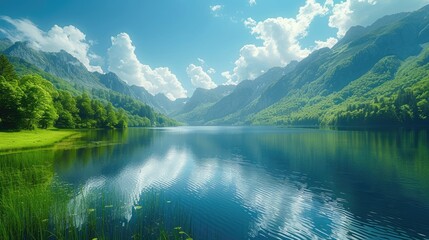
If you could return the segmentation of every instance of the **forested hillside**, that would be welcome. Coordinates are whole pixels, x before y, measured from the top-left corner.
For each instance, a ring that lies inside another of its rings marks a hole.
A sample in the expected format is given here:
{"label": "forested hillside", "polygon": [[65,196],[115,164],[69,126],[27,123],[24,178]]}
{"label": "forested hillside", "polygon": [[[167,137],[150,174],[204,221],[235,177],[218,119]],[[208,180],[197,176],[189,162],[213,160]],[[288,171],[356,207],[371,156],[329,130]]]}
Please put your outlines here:
{"label": "forested hillside", "polygon": [[[94,91],[91,96],[85,92],[81,93],[72,87],[68,83],[61,79],[45,73],[53,82],[48,81],[37,73],[44,73],[25,62],[15,61],[16,65],[23,75],[19,76],[6,56],[0,54],[0,128],[10,130],[28,129],[56,127],[61,128],[124,128],[128,126],[158,126],[173,125],[177,123],[164,116],[155,112],[148,106],[136,100],[112,91],[102,90]],[[61,90],[55,86],[61,86]]]}
{"label": "forested hillside", "polygon": [[335,126],[420,126],[429,124],[429,24],[429,5],[417,11],[409,13],[402,13],[384,17],[367,27],[358,26],[352,27],[342,39],[332,48],[323,48],[315,51],[300,62],[293,62],[283,68],[274,68],[254,80],[246,80],[237,85],[230,94],[202,108],[197,112],[190,112],[179,116],[185,120],[190,119],[198,124],[213,125],[283,125],[316,126],[324,125]]}

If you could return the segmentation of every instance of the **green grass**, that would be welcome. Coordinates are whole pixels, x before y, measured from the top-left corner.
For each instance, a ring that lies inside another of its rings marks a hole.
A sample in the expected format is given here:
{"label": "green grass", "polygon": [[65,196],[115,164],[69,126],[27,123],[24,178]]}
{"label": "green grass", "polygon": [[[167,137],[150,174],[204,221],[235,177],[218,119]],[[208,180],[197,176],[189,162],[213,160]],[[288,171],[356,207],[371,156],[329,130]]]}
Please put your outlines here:
{"label": "green grass", "polygon": [[34,130],[32,131],[8,132],[0,132],[0,151],[15,149],[22,149],[43,147],[52,145],[57,142],[61,141],[63,139],[77,133],[75,131],[63,130]]}
{"label": "green grass", "polygon": [[0,155],[0,239],[4,240],[15,239],[129,239],[169,239],[180,240],[191,239],[192,231],[190,219],[180,206],[179,202],[172,202],[161,192],[153,190],[142,194],[139,202],[132,207],[133,214],[130,221],[125,221],[122,214],[127,209],[121,200],[101,190],[87,192],[82,189],[75,189],[56,178],[54,171],[54,162],[58,157],[54,151],[48,150],[40,151],[19,151],[12,154],[6,154]]}

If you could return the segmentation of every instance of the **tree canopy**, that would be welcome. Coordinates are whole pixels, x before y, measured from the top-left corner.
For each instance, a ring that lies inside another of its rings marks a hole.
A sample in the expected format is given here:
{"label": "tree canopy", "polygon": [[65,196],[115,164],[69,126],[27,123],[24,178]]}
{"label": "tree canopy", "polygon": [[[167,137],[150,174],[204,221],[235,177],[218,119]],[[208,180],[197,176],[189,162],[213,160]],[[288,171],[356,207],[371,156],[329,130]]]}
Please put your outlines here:
{"label": "tree canopy", "polygon": [[[9,130],[13,130],[43,128],[55,127],[60,128],[125,128],[129,126],[141,126],[146,127],[159,125],[165,123],[173,123],[168,121],[164,116],[157,114],[148,106],[133,99],[109,92],[95,92],[105,97],[97,99],[85,92],[78,94],[64,90],[59,90],[49,81],[36,74],[29,74],[19,77],[15,71],[13,66],[4,55],[0,55],[0,129]],[[92,96],[98,97],[93,92]]]}

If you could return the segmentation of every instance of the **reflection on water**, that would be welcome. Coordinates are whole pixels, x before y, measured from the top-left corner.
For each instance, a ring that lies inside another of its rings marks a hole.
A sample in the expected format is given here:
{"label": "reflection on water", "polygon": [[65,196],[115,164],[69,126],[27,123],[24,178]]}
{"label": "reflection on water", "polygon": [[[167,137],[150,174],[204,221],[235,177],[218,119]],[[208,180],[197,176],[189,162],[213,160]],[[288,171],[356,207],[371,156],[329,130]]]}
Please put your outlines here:
{"label": "reflection on water", "polygon": [[389,238],[404,239],[429,237],[429,227],[426,222],[429,215],[429,134],[425,131],[339,131],[321,130],[233,127],[183,127],[159,129],[132,129],[120,132],[95,131],[81,141],[95,143],[91,147],[55,151],[55,170],[60,180],[71,184],[77,191],[69,205],[77,223],[82,224],[89,220],[79,212],[94,208],[93,204],[115,205],[115,214],[111,216],[119,221],[130,222],[136,212],[135,207],[145,204],[142,194],[152,189],[161,190],[165,195],[165,204],[179,204],[192,217],[193,238],[242,239],[251,238],[260,239],[277,238],[284,239],[307,238],[333,239],[355,238],[359,239],[378,238]]}

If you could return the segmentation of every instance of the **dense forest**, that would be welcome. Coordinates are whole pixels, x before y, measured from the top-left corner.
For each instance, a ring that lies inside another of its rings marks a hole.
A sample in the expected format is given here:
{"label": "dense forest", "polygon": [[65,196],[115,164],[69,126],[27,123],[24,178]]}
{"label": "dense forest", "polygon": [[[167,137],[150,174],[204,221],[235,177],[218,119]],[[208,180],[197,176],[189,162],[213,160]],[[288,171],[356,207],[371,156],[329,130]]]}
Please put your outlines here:
{"label": "dense forest", "polygon": [[[315,126],[321,125],[342,127],[347,126],[399,126],[416,127],[429,126],[429,48],[425,48],[418,57],[409,58],[403,64],[395,57],[389,56],[381,60],[367,73],[339,91],[324,96],[323,94],[312,96],[302,91],[298,91],[293,95],[266,109],[253,118],[254,123],[270,122],[271,124],[288,125]],[[282,113],[276,117],[272,117],[275,113]],[[289,111],[291,114],[282,114]]]}
{"label": "dense forest", "polygon": [[50,127],[65,128],[119,128],[134,127],[163,126],[173,125],[177,123],[155,112],[148,106],[131,98],[115,93],[107,91],[96,91],[90,94],[85,92],[80,94],[71,91],[63,90],[59,90],[49,81],[36,74],[27,74],[22,76],[18,76],[13,66],[4,55],[0,55],[0,129],[13,130],[42,128],[45,129]]}

